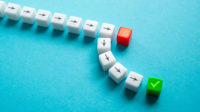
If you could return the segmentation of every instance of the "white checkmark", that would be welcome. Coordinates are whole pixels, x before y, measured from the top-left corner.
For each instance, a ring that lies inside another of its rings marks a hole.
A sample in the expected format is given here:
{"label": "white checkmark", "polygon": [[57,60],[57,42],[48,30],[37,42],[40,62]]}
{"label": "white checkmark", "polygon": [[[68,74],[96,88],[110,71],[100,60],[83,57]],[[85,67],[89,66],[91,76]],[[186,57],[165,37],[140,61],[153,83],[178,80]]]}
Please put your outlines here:
{"label": "white checkmark", "polygon": [[154,84],[151,82],[152,87],[154,88],[161,82],[159,81],[158,81]]}

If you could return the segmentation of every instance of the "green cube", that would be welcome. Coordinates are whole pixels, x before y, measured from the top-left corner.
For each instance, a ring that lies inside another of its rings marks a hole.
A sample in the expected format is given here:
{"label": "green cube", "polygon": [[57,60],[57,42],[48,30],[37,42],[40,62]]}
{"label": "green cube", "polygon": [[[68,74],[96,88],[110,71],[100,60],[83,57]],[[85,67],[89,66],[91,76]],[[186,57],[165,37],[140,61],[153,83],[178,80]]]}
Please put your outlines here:
{"label": "green cube", "polygon": [[160,96],[160,92],[161,94],[163,80],[158,78],[149,77],[147,87],[147,94],[150,95]]}

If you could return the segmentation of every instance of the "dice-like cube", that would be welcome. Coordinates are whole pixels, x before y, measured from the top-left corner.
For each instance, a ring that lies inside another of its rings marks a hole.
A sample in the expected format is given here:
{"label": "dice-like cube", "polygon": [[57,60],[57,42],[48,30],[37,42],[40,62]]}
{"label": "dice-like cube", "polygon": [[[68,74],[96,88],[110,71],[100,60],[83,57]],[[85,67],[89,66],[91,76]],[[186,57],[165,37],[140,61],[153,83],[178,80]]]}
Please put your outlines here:
{"label": "dice-like cube", "polygon": [[147,87],[147,94],[156,96],[160,96],[160,92],[161,94],[163,80],[158,78],[149,77]]}
{"label": "dice-like cube", "polygon": [[103,37],[107,38],[111,38],[112,41],[115,31],[115,25],[110,24],[106,23],[103,23],[101,28],[100,31],[100,36]]}
{"label": "dice-like cube", "polygon": [[117,83],[120,83],[125,77],[127,73],[127,69],[122,65],[120,63],[116,63],[116,64],[112,66],[109,70],[109,77]]}
{"label": "dice-like cube", "polygon": [[36,20],[38,25],[44,27],[48,27],[51,19],[51,12],[50,11],[42,10],[38,10],[38,11],[35,17]]}
{"label": "dice-like cube", "polygon": [[87,20],[86,21],[83,28],[84,36],[89,37],[95,38],[97,33],[98,27],[98,22],[97,21]]}
{"label": "dice-like cube", "polygon": [[0,1],[0,17],[3,17],[4,16],[4,12],[6,5],[4,1]]}
{"label": "dice-like cube", "polygon": [[8,19],[18,21],[19,19],[19,17],[21,9],[20,5],[12,3],[8,3],[7,7],[5,8],[4,12],[6,15]]}
{"label": "dice-like cube", "polygon": [[132,29],[121,27],[120,26],[117,36],[117,43],[120,44],[127,46],[128,46],[131,38],[132,33]]}
{"label": "dice-like cube", "polygon": [[127,78],[125,84],[126,82],[126,88],[135,92],[137,92],[140,85],[143,79],[143,76],[139,74],[134,72],[130,72]]}
{"label": "dice-like cube", "polygon": [[54,13],[54,14],[51,21],[52,24],[54,29],[57,30],[59,30],[64,31],[66,24],[66,20],[67,16],[64,14],[58,13]]}
{"label": "dice-like cube", "polygon": [[80,34],[80,33],[82,26],[82,18],[77,17],[73,16],[70,16],[70,17],[67,23],[67,28],[69,33]]}
{"label": "dice-like cube", "polygon": [[20,14],[21,20],[22,18],[23,23],[32,24],[33,24],[33,23],[35,19],[36,10],[33,8],[24,6]]}
{"label": "dice-like cube", "polygon": [[114,56],[113,55],[111,51],[108,51],[99,55],[99,61],[104,71],[108,70],[108,69],[114,65],[116,61]]}
{"label": "dice-like cube", "polygon": [[98,54],[100,54],[111,50],[111,39],[109,38],[98,38],[98,42],[97,47]]}

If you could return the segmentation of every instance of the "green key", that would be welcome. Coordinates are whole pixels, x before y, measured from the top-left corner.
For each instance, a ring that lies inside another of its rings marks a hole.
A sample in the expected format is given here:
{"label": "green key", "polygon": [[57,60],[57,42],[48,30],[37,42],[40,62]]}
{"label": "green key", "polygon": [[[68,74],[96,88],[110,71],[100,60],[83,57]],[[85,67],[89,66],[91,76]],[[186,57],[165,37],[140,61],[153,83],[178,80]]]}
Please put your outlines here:
{"label": "green key", "polygon": [[151,95],[160,96],[160,92],[161,94],[163,80],[158,78],[149,77],[147,87],[147,94]]}

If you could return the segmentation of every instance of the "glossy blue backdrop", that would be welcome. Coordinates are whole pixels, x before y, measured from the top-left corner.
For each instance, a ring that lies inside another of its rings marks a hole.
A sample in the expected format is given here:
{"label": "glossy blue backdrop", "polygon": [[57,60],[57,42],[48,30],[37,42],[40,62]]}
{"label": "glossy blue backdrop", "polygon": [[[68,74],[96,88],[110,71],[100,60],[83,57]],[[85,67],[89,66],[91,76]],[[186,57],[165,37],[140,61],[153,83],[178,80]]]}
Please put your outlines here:
{"label": "glossy blue backdrop", "polygon": [[[102,71],[98,61],[98,57],[96,47],[97,43],[97,39],[93,39],[84,38],[82,31],[80,36],[68,35],[66,30],[64,33],[52,31],[52,26],[47,29],[37,28],[37,23],[32,26],[22,24],[22,21],[17,22],[7,21],[7,18],[0,19],[0,112],[58,112],[81,111],[101,112],[116,111],[152,112],[187,111],[200,111],[199,105],[200,79],[200,0],[47,0],[6,0],[7,3],[10,2],[18,3],[22,6],[26,5],[38,9],[43,9],[67,14],[69,16],[75,16],[82,17],[84,22],[87,19],[96,20],[101,24],[105,22],[116,25],[116,34],[119,27],[122,26],[133,29],[133,35],[129,47],[118,46],[116,43],[116,36],[112,43],[112,51],[117,60],[125,66],[130,71],[132,70],[143,75],[144,79],[138,93],[134,94],[129,91],[124,90],[125,82],[123,81],[120,85],[116,85],[108,77],[108,73]],[[146,91],[147,81],[149,76],[161,78],[164,80],[162,93],[158,99],[150,97],[146,97]]]}

